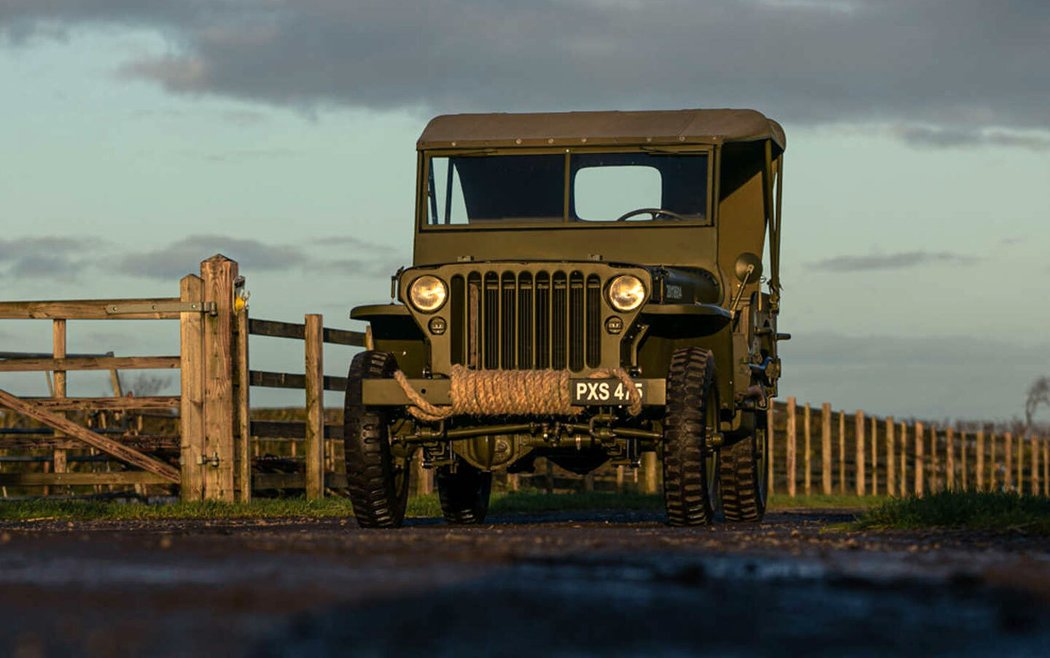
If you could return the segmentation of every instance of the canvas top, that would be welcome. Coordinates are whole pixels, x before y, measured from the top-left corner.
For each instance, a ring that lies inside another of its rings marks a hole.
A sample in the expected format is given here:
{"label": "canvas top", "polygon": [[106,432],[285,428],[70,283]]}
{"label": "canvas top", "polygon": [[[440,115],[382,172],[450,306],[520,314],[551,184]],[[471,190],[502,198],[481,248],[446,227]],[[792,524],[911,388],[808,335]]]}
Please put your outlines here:
{"label": "canvas top", "polygon": [[785,135],[780,125],[757,111],[745,109],[687,109],[655,111],[597,111],[550,113],[505,113],[445,115],[432,118],[417,142],[417,149],[454,148],[495,148],[521,146],[618,145],[722,144],[726,142],[772,140],[781,152],[786,146]]}

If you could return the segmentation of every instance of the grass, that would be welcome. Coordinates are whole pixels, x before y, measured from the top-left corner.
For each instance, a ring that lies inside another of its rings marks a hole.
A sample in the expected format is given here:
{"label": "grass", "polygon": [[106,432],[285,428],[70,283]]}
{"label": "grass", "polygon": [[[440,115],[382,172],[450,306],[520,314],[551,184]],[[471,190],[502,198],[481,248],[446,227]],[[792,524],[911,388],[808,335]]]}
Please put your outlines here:
{"label": "grass", "polygon": [[917,529],[940,528],[1022,533],[1035,535],[1050,536],[1050,499],[1010,493],[976,492],[940,492],[917,498],[913,497],[887,500],[867,511],[852,527],[856,529]]}
{"label": "grass", "polygon": [[19,521],[44,520],[101,520],[198,519],[287,517],[343,517],[351,514],[349,501],[338,498],[329,498],[319,501],[308,501],[302,498],[258,499],[249,504],[209,502],[158,504],[145,504],[140,502],[30,499],[9,501],[0,501],[0,520]]}
{"label": "grass", "polygon": [[[48,520],[99,520],[214,519],[297,517],[314,518],[347,517],[353,515],[349,500],[333,497],[318,501],[308,501],[302,498],[258,499],[249,504],[208,502],[196,503],[145,504],[140,502],[37,499],[0,501],[0,520],[15,521]],[[661,496],[632,493],[586,493],[549,495],[541,492],[526,491],[522,492],[493,493],[489,510],[494,514],[529,514],[563,511],[621,510],[659,512],[663,509]],[[818,496],[773,496],[769,509],[811,508],[853,508],[870,507],[886,499],[849,496]],[[440,505],[436,494],[410,498],[407,513],[409,517],[432,518],[441,516]]]}
{"label": "grass", "polygon": [[872,508],[891,499],[883,496],[831,495],[814,494],[790,497],[785,494],[773,494],[768,501],[768,510],[796,509]]}
{"label": "grass", "polygon": [[[347,499],[333,497],[318,501],[308,501],[302,498],[270,499],[257,499],[249,504],[208,502],[193,503],[147,504],[139,502],[31,499],[0,501],[0,520],[15,521],[70,520],[220,519],[294,517],[320,518],[352,516],[352,509]],[[662,507],[659,497],[634,494],[621,495],[601,493],[563,495],[547,495],[543,493],[517,492],[513,493],[493,493],[489,510],[495,514],[512,514],[588,510],[658,510]],[[437,517],[441,515],[440,505],[436,494],[410,498],[407,515],[416,518]]]}

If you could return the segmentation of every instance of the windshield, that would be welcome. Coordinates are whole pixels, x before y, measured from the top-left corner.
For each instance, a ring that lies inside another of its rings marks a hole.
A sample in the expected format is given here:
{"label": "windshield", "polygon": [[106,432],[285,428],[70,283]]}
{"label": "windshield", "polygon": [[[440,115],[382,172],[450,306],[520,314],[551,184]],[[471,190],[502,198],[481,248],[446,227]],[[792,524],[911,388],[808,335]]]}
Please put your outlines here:
{"label": "windshield", "polygon": [[426,159],[426,225],[433,226],[509,223],[545,223],[676,222],[705,222],[707,213],[708,157],[706,152],[674,153],[636,152],[583,152],[565,153],[432,156]]}

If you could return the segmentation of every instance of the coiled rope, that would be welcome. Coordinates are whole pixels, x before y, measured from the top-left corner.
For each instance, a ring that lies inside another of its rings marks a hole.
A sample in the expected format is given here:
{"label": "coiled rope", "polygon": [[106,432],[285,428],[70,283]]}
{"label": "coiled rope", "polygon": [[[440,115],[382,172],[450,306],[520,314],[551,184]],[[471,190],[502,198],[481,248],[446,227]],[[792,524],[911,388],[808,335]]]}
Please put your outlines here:
{"label": "coiled rope", "polygon": [[[570,390],[570,372],[563,370],[472,370],[460,365],[453,365],[450,374],[450,390],[451,406],[438,406],[431,403],[415,390],[402,371],[395,371],[394,377],[412,404],[407,408],[411,415],[420,420],[434,422],[456,415],[575,415],[582,409],[572,404]],[[589,379],[618,379],[627,389],[629,415],[636,416],[642,411],[641,395],[630,376],[621,368],[596,370],[588,375]]]}

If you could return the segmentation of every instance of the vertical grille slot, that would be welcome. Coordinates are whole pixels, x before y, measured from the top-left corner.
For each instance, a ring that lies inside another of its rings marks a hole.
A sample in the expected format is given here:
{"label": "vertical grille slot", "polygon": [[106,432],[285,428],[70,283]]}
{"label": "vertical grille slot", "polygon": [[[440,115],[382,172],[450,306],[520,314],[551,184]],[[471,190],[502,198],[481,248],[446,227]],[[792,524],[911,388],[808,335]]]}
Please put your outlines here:
{"label": "vertical grille slot", "polygon": [[482,308],[481,297],[482,279],[479,273],[471,273],[468,278],[467,311],[466,323],[468,328],[467,359],[467,366],[473,368],[481,368],[481,347],[483,343],[482,328]]}
{"label": "vertical grille slot", "polygon": [[551,368],[558,370],[567,368],[568,364],[567,356],[569,325],[568,300],[568,275],[564,272],[555,272],[552,276],[552,299]]}
{"label": "vertical grille slot", "polygon": [[501,308],[499,290],[499,276],[493,272],[489,272],[484,275],[482,305],[483,369],[499,369],[500,315]]}
{"label": "vertical grille slot", "polygon": [[601,281],[597,275],[592,275],[587,278],[586,287],[586,319],[585,323],[586,329],[586,366],[596,369],[601,363]]}
{"label": "vertical grille slot", "polygon": [[546,369],[551,367],[551,281],[550,274],[546,272],[539,272],[535,279],[536,312],[534,325],[536,334],[536,354],[535,369]]}
{"label": "vertical grille slot", "polygon": [[517,367],[515,363],[517,339],[516,305],[517,289],[516,277],[510,272],[504,272],[500,278],[500,367],[504,369],[513,369]]}
{"label": "vertical grille slot", "polygon": [[584,277],[582,273],[573,271],[569,277],[569,302],[568,306],[569,324],[569,336],[568,353],[569,369],[575,371],[583,370],[584,365],[584,352],[585,348],[584,331],[585,310],[584,305],[585,290],[584,285]]}
{"label": "vertical grille slot", "polygon": [[464,277],[460,275],[454,275],[450,281],[449,322],[450,348],[450,361],[454,364],[464,364],[466,360],[467,346],[467,335],[468,321],[466,303],[466,287]]}
{"label": "vertical grille slot", "polygon": [[534,299],[532,275],[526,272],[521,274],[518,280],[517,355],[517,368],[522,369],[530,369],[534,367],[534,308],[533,303]]}

